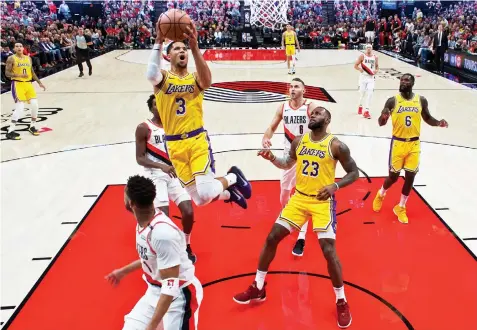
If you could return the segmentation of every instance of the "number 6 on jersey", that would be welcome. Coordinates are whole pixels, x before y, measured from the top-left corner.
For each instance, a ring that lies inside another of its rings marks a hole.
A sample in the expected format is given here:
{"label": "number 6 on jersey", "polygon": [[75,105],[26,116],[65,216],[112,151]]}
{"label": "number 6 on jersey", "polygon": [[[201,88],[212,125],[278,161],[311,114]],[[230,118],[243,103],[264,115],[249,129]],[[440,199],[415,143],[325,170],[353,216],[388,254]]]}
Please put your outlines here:
{"label": "number 6 on jersey", "polygon": [[186,110],[186,101],[182,98],[176,98],[176,99],[175,103],[178,104],[178,109],[176,110],[176,114],[179,116],[183,116],[185,114]]}

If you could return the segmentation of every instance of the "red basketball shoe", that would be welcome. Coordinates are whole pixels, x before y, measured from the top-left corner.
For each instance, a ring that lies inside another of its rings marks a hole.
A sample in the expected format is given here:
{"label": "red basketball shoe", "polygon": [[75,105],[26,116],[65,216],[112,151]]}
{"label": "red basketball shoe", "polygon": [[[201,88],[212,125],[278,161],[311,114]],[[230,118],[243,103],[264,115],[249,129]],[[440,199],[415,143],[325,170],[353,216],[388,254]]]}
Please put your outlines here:
{"label": "red basketball shoe", "polygon": [[359,106],[358,111],[358,115],[361,115],[362,114],[362,110],[363,110],[362,106]]}
{"label": "red basketball shoe", "polygon": [[365,111],[363,115],[363,117],[367,119],[371,119],[371,117],[369,111]]}
{"label": "red basketball shoe", "polygon": [[248,304],[252,301],[262,302],[266,300],[266,292],[265,290],[266,282],[265,282],[263,287],[260,291],[257,287],[256,282],[255,280],[252,285],[248,286],[250,287],[245,291],[234,296],[233,299],[236,303],[243,304]]}
{"label": "red basketball shoe", "polygon": [[337,303],[338,327],[341,328],[347,328],[351,325],[352,319],[348,303],[343,299],[339,299]]}

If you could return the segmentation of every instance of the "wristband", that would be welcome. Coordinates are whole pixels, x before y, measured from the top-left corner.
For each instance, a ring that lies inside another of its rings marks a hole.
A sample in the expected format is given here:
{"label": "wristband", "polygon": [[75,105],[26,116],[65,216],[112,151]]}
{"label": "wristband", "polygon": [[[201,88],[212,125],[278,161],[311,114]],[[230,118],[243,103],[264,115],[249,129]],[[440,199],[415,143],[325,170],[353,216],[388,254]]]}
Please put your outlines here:
{"label": "wristband", "polygon": [[335,182],[334,184],[336,185],[337,190],[341,189],[340,188],[338,184],[338,183]]}
{"label": "wristband", "polygon": [[169,278],[161,281],[161,294],[164,294],[170,296],[175,297],[179,296],[180,293],[179,280],[178,278]]}

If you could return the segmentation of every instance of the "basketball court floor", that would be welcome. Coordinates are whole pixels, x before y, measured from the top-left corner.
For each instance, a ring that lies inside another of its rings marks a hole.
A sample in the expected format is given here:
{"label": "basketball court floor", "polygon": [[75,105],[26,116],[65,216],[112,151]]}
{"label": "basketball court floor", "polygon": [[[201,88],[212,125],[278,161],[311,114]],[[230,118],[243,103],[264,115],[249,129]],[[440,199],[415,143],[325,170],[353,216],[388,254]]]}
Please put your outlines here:
{"label": "basketball court floor", "polygon": [[[380,330],[417,329],[422,330],[477,329],[477,239],[475,167],[477,163],[477,91],[468,88],[382,54],[371,110],[374,119],[367,120],[357,115],[357,72],[352,69],[359,51],[305,50],[298,55],[297,76],[308,85],[306,97],[316,100],[332,112],[331,131],[347,144],[361,171],[360,181],[338,192],[338,227],[337,248],[343,267],[347,296],[353,316],[351,329]],[[48,91],[38,91],[42,133],[39,137],[29,136],[25,125],[20,125],[22,140],[2,142],[1,188],[1,319],[4,329],[29,330],[121,329],[124,316],[144,293],[146,287],[138,272],[127,278],[115,289],[103,279],[107,273],[136,259],[134,221],[123,205],[123,186],[129,176],[143,172],[135,161],[134,131],[137,125],[149,116],[146,101],[152,89],[144,77],[149,51],[117,51],[93,59],[94,75],[79,78],[75,67],[43,79]],[[199,330],[337,329],[333,291],[316,237],[309,231],[304,256],[296,259],[291,253],[297,234],[286,239],[280,247],[268,277],[268,299],[265,303],[242,306],[233,302],[232,296],[246,288],[253,281],[260,249],[279,212],[279,170],[256,155],[262,137],[279,103],[286,100],[287,84],[293,77],[287,75],[283,50],[209,50],[204,53],[213,73],[214,86],[206,92],[205,120],[215,154],[217,173],[223,175],[231,165],[238,165],[253,183],[254,194],[246,211],[220,202],[196,209],[196,222],[192,237],[192,246],[198,257],[196,272],[204,287],[204,300],[200,311]],[[402,179],[389,192],[380,214],[372,212],[372,199],[386,176],[391,127],[378,127],[376,120],[387,98],[397,93],[400,75],[407,72],[416,75],[415,91],[428,99],[432,115],[449,121],[449,129],[430,127],[423,123],[421,166],[408,205],[409,225],[399,224],[391,209],[399,200]],[[1,95],[2,140],[5,136],[13,106],[10,93]],[[272,141],[274,149],[281,150],[283,143],[283,130],[281,126]],[[172,207],[173,220],[179,221],[179,211]],[[343,177],[344,171],[338,166],[337,177]]]}

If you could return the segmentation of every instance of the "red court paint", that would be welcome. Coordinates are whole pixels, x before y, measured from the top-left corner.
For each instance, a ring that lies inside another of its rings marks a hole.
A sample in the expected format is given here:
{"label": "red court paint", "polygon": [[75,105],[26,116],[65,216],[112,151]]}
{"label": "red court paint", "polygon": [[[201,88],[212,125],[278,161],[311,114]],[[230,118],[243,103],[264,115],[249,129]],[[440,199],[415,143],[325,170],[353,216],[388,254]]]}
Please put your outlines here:
{"label": "red court paint", "polygon": [[280,49],[273,50],[271,49],[258,49],[236,50],[220,50],[210,49],[205,51],[203,55],[205,60],[210,61],[278,61],[282,62],[286,60],[285,51]]}
{"label": "red court paint", "polygon": [[[462,329],[476,329],[477,291],[477,262],[418,196],[413,192],[408,202],[409,225],[400,224],[392,212],[392,208],[400,199],[400,184],[388,191],[383,210],[377,215],[370,208],[376,191],[382,184],[382,179],[372,178],[372,184],[363,179],[337,193],[338,211],[351,210],[338,216],[337,246],[347,284],[345,289],[353,317],[351,329],[368,330],[428,329],[437,330]],[[267,299],[264,303],[241,306],[232,301],[232,296],[245,289],[253,280],[259,254],[266,236],[280,210],[278,181],[253,182],[254,194],[246,211],[221,202],[196,209],[196,221],[191,243],[198,256],[197,276],[204,285],[204,300],[200,310],[199,329],[210,330],[234,330],[337,329],[334,296],[324,260],[315,237],[312,233],[308,233],[304,257],[296,258],[290,254],[297,235],[289,236],[280,246],[267,278]],[[64,330],[89,329],[93,323],[95,329],[121,329],[124,317],[143,294],[146,287],[138,273],[132,274],[116,288],[112,288],[103,278],[107,273],[138,258],[135,249],[135,221],[123,206],[123,186],[110,186],[106,190],[23,307],[8,329]],[[251,227],[247,229],[222,228],[221,225]],[[174,206],[171,215],[180,215]],[[369,190],[371,195],[363,201]]]}
{"label": "red court paint", "polygon": [[43,133],[48,132],[53,130],[53,129],[46,127],[41,127],[38,131],[39,133]]}

